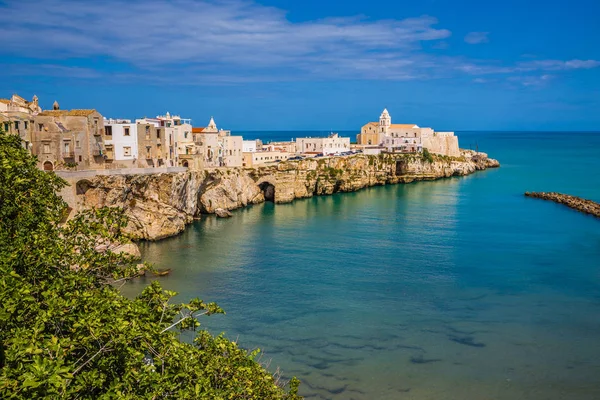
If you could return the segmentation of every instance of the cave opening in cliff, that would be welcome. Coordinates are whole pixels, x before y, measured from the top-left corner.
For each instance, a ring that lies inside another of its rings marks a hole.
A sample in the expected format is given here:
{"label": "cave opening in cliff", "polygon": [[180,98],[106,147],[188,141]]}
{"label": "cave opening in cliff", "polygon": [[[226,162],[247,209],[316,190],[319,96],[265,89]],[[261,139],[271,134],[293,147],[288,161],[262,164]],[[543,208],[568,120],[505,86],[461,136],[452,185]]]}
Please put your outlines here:
{"label": "cave opening in cliff", "polygon": [[264,182],[259,185],[259,187],[262,191],[264,195],[265,201],[269,201],[274,202],[275,200],[275,186],[272,184],[268,182]]}
{"label": "cave opening in cliff", "polygon": [[76,183],[76,194],[79,195],[83,195],[90,189],[92,185],[90,181],[86,180],[81,180]]}

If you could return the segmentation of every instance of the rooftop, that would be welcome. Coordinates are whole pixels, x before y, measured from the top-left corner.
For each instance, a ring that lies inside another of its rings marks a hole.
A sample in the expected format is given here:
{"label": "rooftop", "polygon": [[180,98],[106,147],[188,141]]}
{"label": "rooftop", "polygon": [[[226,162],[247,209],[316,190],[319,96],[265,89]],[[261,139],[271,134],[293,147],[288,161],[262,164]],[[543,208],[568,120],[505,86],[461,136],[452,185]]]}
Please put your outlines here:
{"label": "rooftop", "polygon": [[37,115],[44,116],[84,116],[86,117],[98,112],[94,109],[75,109],[71,110],[45,110]]}

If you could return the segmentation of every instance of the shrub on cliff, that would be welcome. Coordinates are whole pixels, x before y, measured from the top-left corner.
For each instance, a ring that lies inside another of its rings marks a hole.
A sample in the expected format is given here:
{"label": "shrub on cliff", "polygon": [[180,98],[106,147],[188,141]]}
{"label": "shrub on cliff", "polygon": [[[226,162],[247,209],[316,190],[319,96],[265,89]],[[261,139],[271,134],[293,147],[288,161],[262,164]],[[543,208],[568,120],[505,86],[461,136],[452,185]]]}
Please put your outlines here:
{"label": "shrub on cliff", "polygon": [[185,304],[172,303],[175,292],[163,291],[157,282],[149,286],[134,300],[125,299],[114,286],[137,273],[130,258],[109,252],[99,253],[95,248],[98,240],[117,241],[126,220],[118,210],[104,209],[83,213],[61,226],[65,204],[56,194],[66,183],[53,173],[46,173],[36,169],[36,160],[23,149],[19,137],[0,133],[0,399],[90,399],[107,398],[138,399],[297,399],[298,380],[293,379],[287,393],[274,378],[255,361],[256,352],[249,354],[225,338],[200,330],[192,345],[177,340],[181,331],[199,328],[198,316],[223,312],[216,304],[195,299]]}
{"label": "shrub on cliff", "polygon": [[427,148],[423,148],[422,153],[422,158],[424,161],[428,161],[429,163],[433,163],[434,160],[433,157]]}

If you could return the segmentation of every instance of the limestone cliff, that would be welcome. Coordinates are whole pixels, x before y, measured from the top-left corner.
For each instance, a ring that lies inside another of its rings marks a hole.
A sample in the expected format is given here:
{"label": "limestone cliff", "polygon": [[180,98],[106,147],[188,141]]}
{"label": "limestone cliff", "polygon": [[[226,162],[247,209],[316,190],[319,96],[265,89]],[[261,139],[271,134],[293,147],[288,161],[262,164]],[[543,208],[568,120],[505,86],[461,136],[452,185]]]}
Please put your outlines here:
{"label": "limestone cliff", "polygon": [[410,182],[466,175],[482,169],[500,166],[497,161],[488,158],[486,154],[463,150],[460,157],[446,157],[433,155],[429,160],[421,155],[409,154],[370,156],[358,155],[346,157],[318,158],[292,162],[282,162],[271,166],[252,169],[232,168],[222,168],[197,172],[167,173],[151,175],[132,175],[98,176],[78,182],[74,189],[77,193],[71,205],[74,209],[91,207],[116,206],[123,207],[130,219],[128,230],[132,235],[141,239],[155,240],[174,235],[182,231],[189,222],[203,214],[212,214],[218,209],[230,210],[270,200],[279,203],[291,202],[295,199],[328,194],[354,191],[370,186]]}

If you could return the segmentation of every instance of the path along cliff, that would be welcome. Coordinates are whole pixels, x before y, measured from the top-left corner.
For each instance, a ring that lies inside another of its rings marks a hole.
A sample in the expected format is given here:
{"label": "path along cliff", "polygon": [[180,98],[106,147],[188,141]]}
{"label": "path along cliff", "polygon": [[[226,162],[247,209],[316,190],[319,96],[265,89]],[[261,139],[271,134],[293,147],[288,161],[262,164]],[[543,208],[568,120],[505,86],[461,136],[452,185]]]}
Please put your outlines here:
{"label": "path along cliff", "polygon": [[231,210],[268,201],[283,203],[316,195],[328,195],[338,192],[349,192],[372,186],[468,175],[476,171],[499,166],[498,161],[488,158],[487,154],[463,149],[460,157],[448,157],[433,155],[426,157],[420,154],[408,154],[358,155],[343,157],[318,158],[284,162],[256,168],[227,168],[147,175],[100,175],[72,182],[71,195],[64,197],[74,211],[84,208],[110,206],[123,208],[129,217],[128,232],[137,239],[156,240],[175,235],[183,231],[186,225],[203,214],[213,214],[218,209]]}

